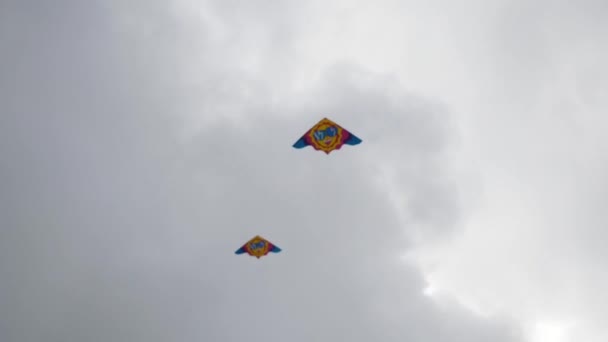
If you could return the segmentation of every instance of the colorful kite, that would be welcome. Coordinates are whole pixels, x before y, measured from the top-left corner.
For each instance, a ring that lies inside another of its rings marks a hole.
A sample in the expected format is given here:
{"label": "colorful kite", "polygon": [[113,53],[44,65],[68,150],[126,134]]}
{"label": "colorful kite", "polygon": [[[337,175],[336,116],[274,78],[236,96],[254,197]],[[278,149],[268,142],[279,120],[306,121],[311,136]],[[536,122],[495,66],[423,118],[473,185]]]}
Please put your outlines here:
{"label": "colorful kite", "polygon": [[356,145],[362,142],[362,140],[332,121],[326,118],[324,118],[315,125],[300,138],[293,146],[295,148],[303,148],[307,146],[312,146],[315,150],[319,150],[329,154],[331,151],[340,149],[344,144],[351,145]]}
{"label": "colorful kite", "polygon": [[255,236],[235,252],[235,254],[241,254],[246,253],[259,259],[261,257],[266,255],[270,252],[277,253],[281,251],[281,249],[267,240],[259,236]]}

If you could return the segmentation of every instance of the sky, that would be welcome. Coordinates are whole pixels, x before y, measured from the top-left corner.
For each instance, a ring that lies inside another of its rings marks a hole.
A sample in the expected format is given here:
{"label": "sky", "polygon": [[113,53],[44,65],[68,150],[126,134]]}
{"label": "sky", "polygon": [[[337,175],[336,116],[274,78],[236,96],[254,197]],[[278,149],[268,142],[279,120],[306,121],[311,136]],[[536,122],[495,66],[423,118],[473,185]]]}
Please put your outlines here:
{"label": "sky", "polygon": [[[608,338],[608,301],[602,291],[608,286],[607,216],[604,204],[608,199],[608,144],[605,140],[608,81],[608,7],[604,1],[443,0],[421,1],[208,1],[89,1],[59,0],[52,3],[4,0],[0,5],[0,315],[0,340],[9,342],[66,341],[209,341],[226,342],[268,338],[294,342],[328,341],[527,342],[605,342]],[[346,146],[328,155],[310,148],[295,150],[291,145],[322,117],[330,118],[364,140],[359,146]],[[283,250],[259,259],[233,252],[254,235],[262,235]]]}

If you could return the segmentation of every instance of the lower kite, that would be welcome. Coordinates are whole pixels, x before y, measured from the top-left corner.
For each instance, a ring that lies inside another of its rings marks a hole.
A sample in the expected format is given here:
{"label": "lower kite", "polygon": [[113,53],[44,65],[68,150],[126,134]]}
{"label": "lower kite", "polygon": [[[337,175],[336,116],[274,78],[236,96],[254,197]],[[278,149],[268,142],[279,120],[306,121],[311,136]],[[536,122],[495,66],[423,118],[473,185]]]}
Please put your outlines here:
{"label": "lower kite", "polygon": [[267,255],[270,252],[274,253],[278,253],[282,250],[280,248],[269,241],[260,236],[256,236],[250,240],[237,250],[236,249],[235,254],[242,254],[246,253],[259,259],[260,258]]}

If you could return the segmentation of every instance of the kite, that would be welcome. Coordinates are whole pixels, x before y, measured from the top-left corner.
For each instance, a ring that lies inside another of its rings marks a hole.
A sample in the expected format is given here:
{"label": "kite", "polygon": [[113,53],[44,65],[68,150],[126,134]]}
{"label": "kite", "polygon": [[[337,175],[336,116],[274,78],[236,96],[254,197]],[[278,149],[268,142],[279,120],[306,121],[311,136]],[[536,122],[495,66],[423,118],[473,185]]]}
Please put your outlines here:
{"label": "kite", "polygon": [[281,251],[281,249],[267,240],[259,236],[255,236],[235,252],[235,254],[242,254],[246,253],[259,259],[261,257],[266,255],[270,252],[277,253]]}
{"label": "kite", "polygon": [[312,146],[315,150],[319,150],[328,154],[334,150],[340,149],[344,144],[351,145],[356,145],[362,142],[362,140],[332,121],[326,118],[323,118],[301,137],[292,147],[299,149],[309,146]]}

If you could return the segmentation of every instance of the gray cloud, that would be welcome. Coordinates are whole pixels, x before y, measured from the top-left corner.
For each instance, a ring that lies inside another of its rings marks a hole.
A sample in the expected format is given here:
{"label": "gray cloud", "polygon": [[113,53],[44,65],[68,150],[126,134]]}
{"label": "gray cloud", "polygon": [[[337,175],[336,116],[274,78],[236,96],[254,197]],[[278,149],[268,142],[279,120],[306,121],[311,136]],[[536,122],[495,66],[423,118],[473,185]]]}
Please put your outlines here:
{"label": "gray cloud", "polygon": [[[181,26],[162,2],[96,6],[67,1],[47,8],[6,4],[0,21],[10,28],[1,35],[2,50],[9,51],[0,65],[2,97],[2,138],[0,262],[0,336],[3,341],[234,341],[253,336],[305,341],[347,340],[358,341],[520,341],[507,320],[479,318],[452,303],[440,306],[420,293],[425,285],[418,269],[401,263],[400,256],[408,246],[408,226],[403,226],[384,189],[376,183],[380,164],[397,172],[396,185],[409,195],[410,225],[426,221],[434,233],[450,231],[450,221],[458,219],[458,201],[441,171],[441,153],[451,126],[443,124],[446,111],[433,103],[402,92],[396,83],[349,64],[337,64],[304,99],[295,102],[270,91],[268,81],[219,66],[220,50],[205,67],[191,66],[209,72],[207,87],[180,79],[182,54],[189,49],[180,39],[193,28]],[[291,144],[325,114],[364,139],[362,146],[346,147],[328,156],[310,149],[294,150]],[[285,250],[258,261],[232,252],[254,234],[261,234]],[[199,109],[200,116],[213,117],[219,109],[242,114],[240,119],[217,118],[184,139],[182,129]],[[213,39],[202,36],[203,47],[214,48]]]}

